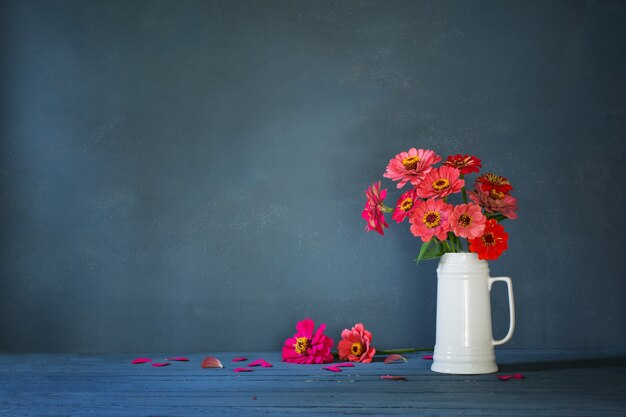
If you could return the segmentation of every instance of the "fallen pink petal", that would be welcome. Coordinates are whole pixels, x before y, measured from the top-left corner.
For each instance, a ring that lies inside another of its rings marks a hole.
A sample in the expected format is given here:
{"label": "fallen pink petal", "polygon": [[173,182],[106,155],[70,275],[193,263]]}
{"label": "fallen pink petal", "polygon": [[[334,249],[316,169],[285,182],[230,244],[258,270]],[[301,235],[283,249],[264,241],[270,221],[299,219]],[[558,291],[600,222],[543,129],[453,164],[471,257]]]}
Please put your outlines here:
{"label": "fallen pink petal", "polygon": [[232,358],[232,362],[239,362],[246,361],[249,359],[246,357],[237,357],[233,359]]}
{"label": "fallen pink petal", "polygon": [[403,376],[389,375],[381,375],[380,379],[393,380],[402,381],[406,381],[407,379],[407,378]]}
{"label": "fallen pink petal", "polygon": [[334,365],[336,367],[352,367],[356,366],[352,363],[342,363]]}
{"label": "fallen pink petal", "polygon": [[155,367],[161,367],[168,366],[171,364],[167,362],[164,363],[153,363],[152,366]]}
{"label": "fallen pink petal", "polygon": [[258,359],[248,364],[249,367],[259,366],[264,367],[273,367],[273,365],[263,359]]}
{"label": "fallen pink petal", "polygon": [[503,381],[507,381],[511,379],[518,379],[516,380],[524,379],[524,378],[523,374],[517,373],[516,374],[508,375],[497,375],[497,378]]}
{"label": "fallen pink petal", "polygon": [[171,361],[189,361],[189,359],[185,357],[170,357],[172,358],[167,358],[164,360]]}
{"label": "fallen pink petal", "polygon": [[148,358],[137,358],[133,360],[132,359],[131,364],[139,364],[152,362],[152,359]]}
{"label": "fallen pink petal", "polygon": [[391,354],[385,358],[384,363],[387,364],[402,362],[408,362],[408,360],[404,357],[398,354]]}
{"label": "fallen pink petal", "polygon": [[427,360],[433,360],[433,356],[431,355],[426,355],[422,357],[422,359]]}
{"label": "fallen pink petal", "polygon": [[321,369],[327,370],[333,372],[340,372],[343,370],[340,367],[336,366],[326,366],[328,367],[324,367]]}
{"label": "fallen pink petal", "polygon": [[233,372],[238,372],[236,373],[243,372],[252,372],[255,370],[245,367],[234,368]]}
{"label": "fallen pink petal", "polygon": [[201,366],[203,368],[225,368],[222,364],[216,357],[212,356],[208,356],[202,361]]}

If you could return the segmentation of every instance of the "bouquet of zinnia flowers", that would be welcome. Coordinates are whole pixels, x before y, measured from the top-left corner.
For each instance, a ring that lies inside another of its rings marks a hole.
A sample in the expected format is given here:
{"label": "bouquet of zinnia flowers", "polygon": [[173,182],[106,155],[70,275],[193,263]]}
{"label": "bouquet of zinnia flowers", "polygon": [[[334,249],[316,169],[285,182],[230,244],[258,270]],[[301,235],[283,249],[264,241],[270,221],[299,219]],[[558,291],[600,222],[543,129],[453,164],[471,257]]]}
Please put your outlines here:
{"label": "bouquet of zinnia flowers", "polygon": [[[508,236],[500,222],[506,219],[516,219],[517,200],[511,196],[512,186],[506,178],[488,172],[475,178],[473,190],[467,192],[465,176],[472,173],[479,173],[482,161],[473,155],[450,155],[439,167],[434,166],[442,160],[434,151],[412,148],[407,152],[401,152],[391,159],[383,176],[397,182],[398,190],[410,182],[411,189],[403,193],[397,201],[395,207],[389,207],[383,204],[388,190],[381,188],[381,181],[374,183],[366,191],[366,204],[361,216],[366,220],[366,231],[375,230],[383,236],[388,225],[383,214],[392,213],[391,218],[399,224],[408,218],[411,233],[422,240],[422,246],[416,261],[437,258],[447,252],[463,252],[467,250],[478,254],[480,260],[495,260],[508,248]],[[463,203],[453,204],[448,200],[458,193]],[[467,240],[466,246],[462,240]]]}

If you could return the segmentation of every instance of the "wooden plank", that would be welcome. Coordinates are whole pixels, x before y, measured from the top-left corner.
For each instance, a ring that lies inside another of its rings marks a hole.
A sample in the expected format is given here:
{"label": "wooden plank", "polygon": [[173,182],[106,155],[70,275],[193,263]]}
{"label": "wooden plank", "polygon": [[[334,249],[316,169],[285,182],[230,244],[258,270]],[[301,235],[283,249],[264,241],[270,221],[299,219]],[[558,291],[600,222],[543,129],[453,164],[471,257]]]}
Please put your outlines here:
{"label": "wooden plank", "polygon": [[[502,351],[498,353],[499,363],[508,372],[523,372],[526,379],[504,382],[492,375],[443,375],[429,371],[431,362],[421,359],[421,355],[408,355],[408,363],[385,365],[380,361],[370,364],[359,364],[340,373],[325,372],[320,365],[297,365],[281,363],[277,352],[246,353],[251,360],[263,357],[275,365],[271,368],[255,368],[255,373],[235,374],[231,369],[243,365],[230,362],[238,353],[216,354],[228,368],[224,369],[201,369],[199,365],[204,354],[189,355],[191,362],[176,362],[165,368],[129,364],[136,355],[0,355],[0,414],[11,416],[148,416],[302,415],[323,416],[329,415],[512,416],[625,416],[626,410],[626,351],[593,352],[571,351]],[[404,375],[409,379],[404,382],[380,380],[382,374]],[[162,354],[152,354],[153,359],[165,358]]]}

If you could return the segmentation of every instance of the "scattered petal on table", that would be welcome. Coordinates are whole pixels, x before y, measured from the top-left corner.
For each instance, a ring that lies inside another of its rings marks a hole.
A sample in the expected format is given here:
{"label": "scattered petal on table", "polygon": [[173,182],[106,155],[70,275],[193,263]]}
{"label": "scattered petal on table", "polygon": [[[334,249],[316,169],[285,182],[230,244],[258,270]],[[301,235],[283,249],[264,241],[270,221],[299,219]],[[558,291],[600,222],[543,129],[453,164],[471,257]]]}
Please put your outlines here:
{"label": "scattered petal on table", "polygon": [[408,360],[404,357],[398,354],[392,354],[388,356],[387,356],[384,361],[385,364],[388,364],[400,362],[408,362]]}
{"label": "scattered petal on table", "polygon": [[233,372],[252,372],[255,370],[245,367],[234,368]]}
{"label": "scattered petal on table", "polygon": [[333,366],[340,367],[340,368],[343,367],[354,367],[355,365],[351,363],[347,362],[349,363],[340,363]]}
{"label": "scattered petal on table", "polygon": [[273,367],[273,365],[263,359],[258,359],[248,364],[249,367],[259,366],[264,367]]}
{"label": "scattered petal on table", "polygon": [[208,356],[202,361],[201,366],[203,368],[221,368],[225,367],[222,364],[216,357],[212,356]]}
{"label": "scattered petal on table", "polygon": [[336,366],[326,366],[328,367],[324,367],[321,369],[327,370],[333,372],[340,372],[342,371],[340,367]]}
{"label": "scattered petal on table", "polygon": [[381,379],[393,380],[402,381],[406,381],[407,379],[407,378],[403,376],[387,375],[381,375]]}
{"label": "scattered petal on table", "polygon": [[503,381],[507,381],[511,379],[524,379],[524,377],[522,374],[518,373],[510,375],[497,375],[497,378]]}
{"label": "scattered petal on table", "polygon": [[249,359],[246,357],[237,357],[233,359],[232,358],[232,362],[237,362],[246,361]]}
{"label": "scattered petal on table", "polygon": [[152,359],[148,358],[137,358],[133,360],[132,359],[131,364],[139,364],[152,362]]}
{"label": "scattered petal on table", "polygon": [[422,359],[427,360],[433,360],[433,356],[431,355],[426,355],[422,357]]}
{"label": "scattered petal on table", "polygon": [[152,366],[155,367],[161,367],[168,366],[171,364],[167,362],[164,363],[152,363]]}
{"label": "scattered petal on table", "polygon": [[164,360],[171,361],[189,361],[189,359],[185,357],[170,357],[172,358],[167,358]]}

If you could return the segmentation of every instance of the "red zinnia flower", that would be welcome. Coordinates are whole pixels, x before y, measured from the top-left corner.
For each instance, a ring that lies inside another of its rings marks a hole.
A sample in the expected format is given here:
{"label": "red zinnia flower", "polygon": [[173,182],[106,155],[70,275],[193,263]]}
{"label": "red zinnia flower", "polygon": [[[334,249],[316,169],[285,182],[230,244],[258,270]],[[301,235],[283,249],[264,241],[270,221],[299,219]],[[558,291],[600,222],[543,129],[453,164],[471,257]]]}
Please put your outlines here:
{"label": "red zinnia flower", "polygon": [[486,224],[486,226],[482,236],[469,240],[469,248],[470,252],[478,253],[478,258],[482,260],[496,260],[508,247],[508,235],[504,230],[503,226],[499,224],[495,219],[489,219]]}
{"label": "red zinnia flower", "polygon": [[480,159],[474,156],[457,154],[458,155],[450,155],[447,159],[443,164],[459,169],[462,175],[468,174],[474,172],[478,173],[481,167],[482,167]]}
{"label": "red zinnia flower", "polygon": [[489,193],[492,197],[501,199],[504,195],[509,193],[513,188],[510,183],[506,178],[491,173],[487,173],[475,179],[478,186],[484,191]]}
{"label": "red zinnia flower", "polygon": [[401,223],[411,212],[416,202],[417,198],[417,194],[416,189],[412,189],[402,194],[402,195],[398,200],[395,208],[392,214],[392,219],[396,221],[397,223]]}
{"label": "red zinnia flower", "polygon": [[384,206],[383,201],[386,197],[387,189],[380,191],[381,183],[379,180],[378,182],[373,184],[365,191],[367,200],[366,201],[365,207],[362,213],[362,217],[367,221],[366,228],[367,231],[375,230],[382,235],[384,235],[383,228],[387,228],[388,226],[384,217],[384,212],[383,210]]}

